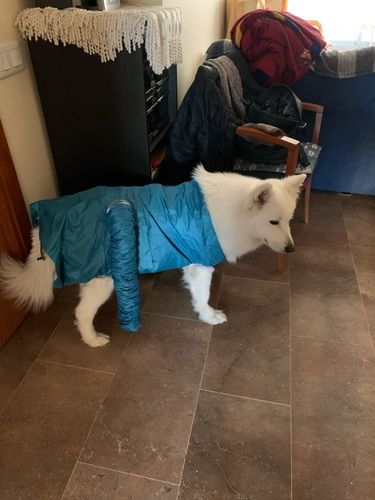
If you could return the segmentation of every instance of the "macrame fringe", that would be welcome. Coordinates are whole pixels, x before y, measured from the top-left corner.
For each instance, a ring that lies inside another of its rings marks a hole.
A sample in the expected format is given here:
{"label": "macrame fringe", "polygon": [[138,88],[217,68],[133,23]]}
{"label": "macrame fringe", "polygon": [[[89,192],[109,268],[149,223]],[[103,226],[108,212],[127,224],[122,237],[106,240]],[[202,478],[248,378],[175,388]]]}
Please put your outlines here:
{"label": "macrame fringe", "polygon": [[98,54],[102,62],[112,61],[116,59],[117,53],[125,48],[129,53],[137,49],[144,43],[146,54],[151,67],[156,74],[161,74],[164,70],[174,64],[182,62],[181,24],[181,13],[179,8],[154,8],[134,7],[130,6],[111,11],[89,11],[77,8],[70,8],[61,10],[50,7],[25,9],[18,16],[15,23],[24,39],[42,39],[58,45],[60,42],[64,45],[71,44],[83,49],[88,54]]}

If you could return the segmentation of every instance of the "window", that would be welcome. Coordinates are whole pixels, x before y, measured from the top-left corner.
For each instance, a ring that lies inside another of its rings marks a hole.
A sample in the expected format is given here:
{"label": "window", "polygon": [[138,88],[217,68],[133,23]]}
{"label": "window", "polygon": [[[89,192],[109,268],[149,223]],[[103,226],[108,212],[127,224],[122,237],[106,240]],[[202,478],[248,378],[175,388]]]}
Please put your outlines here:
{"label": "window", "polygon": [[321,23],[325,40],[329,43],[329,48],[337,50],[343,50],[364,47],[370,45],[375,45],[375,0],[355,0],[351,2],[347,0],[289,0],[287,10],[289,12],[307,20],[317,20]]}

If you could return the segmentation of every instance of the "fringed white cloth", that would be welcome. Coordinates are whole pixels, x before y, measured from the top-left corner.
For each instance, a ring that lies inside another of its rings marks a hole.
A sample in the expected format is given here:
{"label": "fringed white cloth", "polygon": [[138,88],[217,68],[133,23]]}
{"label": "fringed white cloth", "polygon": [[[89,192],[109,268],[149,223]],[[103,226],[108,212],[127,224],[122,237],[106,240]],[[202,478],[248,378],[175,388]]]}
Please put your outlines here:
{"label": "fringed white cloth", "polygon": [[50,7],[25,9],[18,16],[15,23],[24,38],[37,40],[40,38],[58,45],[60,42],[64,45],[71,44],[83,49],[87,54],[98,54],[103,62],[115,60],[117,53],[125,48],[129,53],[138,48],[144,43],[147,58],[154,72],[159,75],[165,69],[176,63],[182,62],[181,23],[181,13],[179,8],[142,7],[125,6],[119,9],[111,11],[89,11],[77,8],[70,8],[61,10]]}

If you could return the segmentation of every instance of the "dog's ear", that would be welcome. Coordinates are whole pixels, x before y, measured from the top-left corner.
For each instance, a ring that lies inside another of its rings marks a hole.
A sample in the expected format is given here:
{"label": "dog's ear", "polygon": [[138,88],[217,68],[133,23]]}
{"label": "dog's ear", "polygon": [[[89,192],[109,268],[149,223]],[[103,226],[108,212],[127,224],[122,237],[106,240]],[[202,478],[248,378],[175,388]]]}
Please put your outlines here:
{"label": "dog's ear", "polygon": [[298,175],[293,175],[286,177],[285,177],[283,181],[285,185],[294,192],[298,193],[304,182],[306,178],[306,174],[300,174]]}
{"label": "dog's ear", "polygon": [[260,207],[264,205],[268,200],[270,196],[272,189],[272,184],[268,182],[263,182],[257,186],[252,192],[252,198],[250,206],[251,208],[254,204],[259,207]]}

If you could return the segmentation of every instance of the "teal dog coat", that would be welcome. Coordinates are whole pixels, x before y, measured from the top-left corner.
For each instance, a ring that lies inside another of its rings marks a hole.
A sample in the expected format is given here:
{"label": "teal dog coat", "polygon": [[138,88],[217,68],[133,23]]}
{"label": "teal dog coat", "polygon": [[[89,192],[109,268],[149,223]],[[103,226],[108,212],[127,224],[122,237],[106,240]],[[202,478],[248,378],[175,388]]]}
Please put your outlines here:
{"label": "teal dog coat", "polygon": [[55,264],[56,272],[55,287],[72,284],[85,283],[98,276],[112,276],[118,301],[118,313],[120,326],[129,331],[137,331],[140,325],[140,296],[138,274],[151,273],[184,267],[194,263],[212,267],[225,259],[219,243],[201,189],[195,180],[176,186],[165,186],[153,184],[142,187],[99,187],[75,194],[31,204],[32,225],[39,227],[42,248]]}

